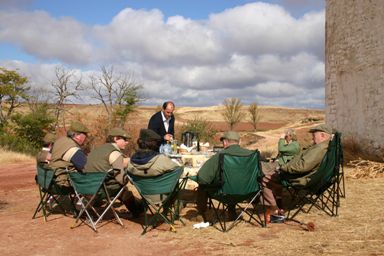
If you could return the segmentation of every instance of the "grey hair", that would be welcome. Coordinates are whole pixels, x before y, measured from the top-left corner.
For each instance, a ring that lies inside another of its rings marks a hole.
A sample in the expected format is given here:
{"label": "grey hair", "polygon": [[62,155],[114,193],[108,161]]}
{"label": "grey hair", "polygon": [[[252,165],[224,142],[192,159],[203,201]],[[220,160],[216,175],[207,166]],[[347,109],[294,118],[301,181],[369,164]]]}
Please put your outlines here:
{"label": "grey hair", "polygon": [[293,141],[297,141],[297,136],[295,130],[292,128],[288,128],[285,132],[285,134],[290,136],[292,140]]}

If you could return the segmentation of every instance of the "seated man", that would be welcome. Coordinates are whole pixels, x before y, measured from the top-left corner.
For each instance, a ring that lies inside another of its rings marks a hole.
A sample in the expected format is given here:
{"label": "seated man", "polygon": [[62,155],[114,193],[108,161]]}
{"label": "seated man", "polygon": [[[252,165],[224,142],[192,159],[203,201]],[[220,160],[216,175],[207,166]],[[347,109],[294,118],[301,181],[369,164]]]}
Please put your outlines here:
{"label": "seated man", "polygon": [[280,177],[283,176],[290,181],[291,184],[295,184],[306,185],[310,176],[317,171],[322,160],[327,151],[329,142],[332,137],[332,128],[324,124],[322,124],[309,129],[312,134],[313,145],[303,151],[299,154],[295,156],[287,164],[281,164],[277,162],[273,163],[266,163],[262,162],[263,171],[265,175],[262,182],[263,184],[263,194],[265,203],[270,209],[273,214],[279,214],[280,211],[275,198],[281,195],[282,189],[280,182]]}
{"label": "seated man", "polygon": [[55,180],[57,185],[70,188],[71,187],[68,176],[66,172],[67,168],[70,171],[82,171],[85,165],[87,160],[87,156],[81,148],[85,141],[87,137],[89,131],[87,127],[80,122],[76,121],[71,124],[66,137],[61,137],[55,141],[52,148],[51,161],[49,164],[49,167],[56,171],[55,174]]}
{"label": "seated man", "polygon": [[[222,153],[226,153],[244,156],[250,155],[253,152],[251,151],[240,147],[240,137],[238,133],[233,131],[229,131],[224,133],[224,135],[219,139],[222,141],[224,149],[207,160],[198,172],[197,179],[199,186],[198,190],[197,203],[198,212],[204,217],[205,212],[207,207],[207,201],[208,199],[206,191],[207,188],[214,188],[219,186],[219,173],[220,169],[219,164],[219,155]],[[229,219],[236,218],[235,205],[229,207]]]}
{"label": "seated man", "polygon": [[179,164],[173,161],[165,155],[159,153],[159,148],[162,142],[162,137],[158,134],[152,130],[148,129],[141,129],[139,137],[137,141],[139,148],[131,157],[130,161],[128,165],[127,171],[133,175],[138,176],[144,176],[146,177],[157,176],[170,171],[174,170],[180,166]]}
{"label": "seated man", "polygon": [[296,134],[294,129],[290,128],[286,130],[284,134],[282,134],[278,142],[278,155],[275,160],[276,161],[281,165],[288,163],[294,156],[300,152],[300,146],[297,140]]}
{"label": "seated man", "polygon": [[[159,153],[159,148],[162,142],[162,137],[158,134],[152,130],[148,129],[141,129],[139,137],[137,141],[139,148],[131,157],[130,161],[128,164],[127,172],[131,174],[136,176],[151,177],[158,176],[164,173],[173,171],[174,170],[181,166],[180,165],[167,156]],[[161,195],[151,195],[146,198],[148,199],[157,202],[161,201]]]}
{"label": "seated man", "polygon": [[91,151],[87,158],[87,162],[84,168],[84,172],[105,172],[113,168],[113,172],[108,176],[106,182],[107,188],[111,194],[116,194],[124,185],[125,187],[119,199],[133,215],[134,217],[138,217],[142,209],[140,204],[134,197],[132,193],[128,190],[127,183],[127,178],[124,171],[128,163],[128,159],[121,151],[127,146],[129,137],[123,129],[119,128],[114,128],[109,131],[105,144]]}
{"label": "seated man", "polygon": [[41,150],[37,155],[36,160],[37,160],[37,164],[42,165],[40,166],[49,168],[48,167],[51,160],[51,150],[53,146],[53,144],[56,138],[54,134],[49,132],[44,136],[43,141],[43,146]]}

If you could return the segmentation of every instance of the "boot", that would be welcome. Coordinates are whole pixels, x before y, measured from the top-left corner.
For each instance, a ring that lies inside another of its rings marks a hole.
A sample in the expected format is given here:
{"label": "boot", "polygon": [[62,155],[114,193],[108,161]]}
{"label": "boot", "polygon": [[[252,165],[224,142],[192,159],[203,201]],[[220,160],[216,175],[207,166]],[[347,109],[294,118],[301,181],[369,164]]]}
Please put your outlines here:
{"label": "boot", "polygon": [[129,198],[124,200],[123,202],[125,206],[132,214],[133,218],[136,218],[140,217],[141,213],[145,212],[144,211],[144,207],[143,203],[139,200],[135,199],[133,196]]}

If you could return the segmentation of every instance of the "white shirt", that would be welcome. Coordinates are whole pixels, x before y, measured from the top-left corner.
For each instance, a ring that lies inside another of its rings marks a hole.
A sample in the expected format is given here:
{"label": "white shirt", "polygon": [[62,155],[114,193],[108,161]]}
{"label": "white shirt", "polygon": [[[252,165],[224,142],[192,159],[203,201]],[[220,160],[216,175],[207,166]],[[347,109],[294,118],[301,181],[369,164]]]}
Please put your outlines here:
{"label": "white shirt", "polygon": [[166,119],[163,112],[161,111],[162,118],[165,129],[167,133],[168,133],[170,118],[168,119]]}

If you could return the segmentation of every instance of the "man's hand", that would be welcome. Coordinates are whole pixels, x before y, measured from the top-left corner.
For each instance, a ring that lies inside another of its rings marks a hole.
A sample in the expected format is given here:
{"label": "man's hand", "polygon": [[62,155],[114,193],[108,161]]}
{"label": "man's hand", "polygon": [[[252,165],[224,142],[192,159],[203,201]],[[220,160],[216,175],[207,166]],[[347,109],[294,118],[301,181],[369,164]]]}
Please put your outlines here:
{"label": "man's hand", "polygon": [[165,134],[164,136],[164,140],[168,141],[172,141],[173,139],[173,138],[172,134]]}

